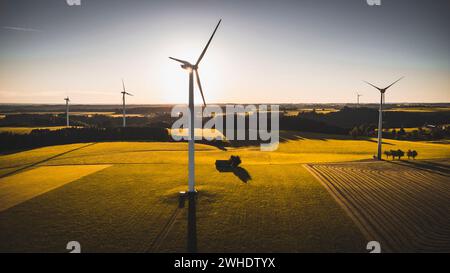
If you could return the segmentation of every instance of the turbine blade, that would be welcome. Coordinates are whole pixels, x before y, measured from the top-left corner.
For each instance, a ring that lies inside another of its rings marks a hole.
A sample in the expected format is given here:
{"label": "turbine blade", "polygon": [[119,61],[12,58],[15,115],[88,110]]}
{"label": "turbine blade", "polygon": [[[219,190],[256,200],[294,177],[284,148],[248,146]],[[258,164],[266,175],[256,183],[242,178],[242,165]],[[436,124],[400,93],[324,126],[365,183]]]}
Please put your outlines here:
{"label": "turbine blade", "polygon": [[366,81],[363,81],[366,83],[377,89],[378,89],[381,93],[382,89]]}
{"label": "turbine blade", "polygon": [[174,60],[183,64],[188,64],[189,66],[190,63],[186,61],[179,59],[171,57],[168,57],[173,60]]}
{"label": "turbine blade", "polygon": [[398,82],[402,79],[404,78],[404,76],[400,78],[396,81],[392,83],[392,84],[385,88],[385,90],[386,90]]}
{"label": "turbine blade", "polygon": [[198,86],[201,94],[204,105],[205,107],[206,105],[206,104],[204,96],[202,89],[201,83],[200,81],[199,74],[196,68],[195,71],[197,83]]}
{"label": "turbine blade", "polygon": [[126,92],[125,89],[126,91],[125,87],[124,80],[122,79],[123,88],[123,92]]}
{"label": "turbine blade", "polygon": [[216,32],[221,22],[221,19],[220,19],[211,36],[203,51],[197,61],[195,66],[199,66],[198,65],[202,59],[206,52]]}
{"label": "turbine blade", "polygon": [[135,96],[133,94],[126,92],[125,93],[125,94],[131,96]]}

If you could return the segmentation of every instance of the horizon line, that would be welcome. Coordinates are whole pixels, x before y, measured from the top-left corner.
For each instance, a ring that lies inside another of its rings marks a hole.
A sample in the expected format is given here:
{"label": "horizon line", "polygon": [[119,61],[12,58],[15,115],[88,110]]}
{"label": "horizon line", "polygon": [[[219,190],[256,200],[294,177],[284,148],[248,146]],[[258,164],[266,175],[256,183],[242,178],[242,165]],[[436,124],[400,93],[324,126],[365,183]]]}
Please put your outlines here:
{"label": "horizon line", "polygon": [[[314,104],[321,105],[332,104],[336,105],[355,104],[359,104],[356,102],[306,102],[266,103],[254,102],[246,103],[224,102],[222,103],[207,103],[207,105],[247,105],[251,104],[258,105],[285,105],[308,104]],[[55,105],[65,105],[65,103],[54,103],[46,102],[38,103],[6,102],[6,103],[0,101],[0,105]],[[187,103],[145,103],[139,104],[133,103],[135,104],[127,104],[127,106],[157,106],[180,105],[187,105]],[[450,105],[450,101],[448,102],[394,102],[384,103],[385,105],[398,104],[439,104],[443,105],[448,104]],[[81,106],[85,105],[88,106],[102,105],[103,106],[122,106],[122,103],[74,103],[76,104],[71,104],[72,106],[76,105]],[[366,102],[364,103],[360,102],[359,105],[370,105],[374,104],[378,105],[378,102]],[[194,105],[203,105],[201,102]]]}

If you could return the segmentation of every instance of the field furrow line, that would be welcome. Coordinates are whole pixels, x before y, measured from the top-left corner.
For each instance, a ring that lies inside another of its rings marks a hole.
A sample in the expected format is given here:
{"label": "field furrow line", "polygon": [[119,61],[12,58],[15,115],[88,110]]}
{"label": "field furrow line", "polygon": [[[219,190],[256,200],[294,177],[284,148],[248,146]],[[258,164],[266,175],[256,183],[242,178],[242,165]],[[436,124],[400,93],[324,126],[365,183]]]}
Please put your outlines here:
{"label": "field furrow line", "polygon": [[309,168],[335,198],[340,204],[345,206],[360,227],[366,225],[362,229],[367,232],[375,234],[386,250],[385,242],[392,250],[408,252],[413,251],[441,251],[449,248],[450,234],[450,182],[445,175],[428,170],[402,164],[390,165],[385,162],[374,162],[370,164],[345,162],[332,164],[311,164]]}
{"label": "field furrow line", "polygon": [[[439,214],[436,218],[436,213],[431,209],[425,206],[426,213],[422,213],[421,217],[413,217],[417,215],[413,215],[412,219],[405,219],[402,214],[408,214],[408,212],[415,212],[418,208],[422,208],[422,206],[418,205],[417,202],[412,202],[415,196],[406,195],[402,192],[397,192],[396,199],[391,201],[395,202],[397,207],[402,205],[398,197],[402,195],[404,202],[411,203],[411,206],[404,208],[406,207],[402,206],[403,213],[396,215],[400,218],[407,221],[416,219],[420,221],[416,223],[410,223],[406,226],[411,227],[409,226],[418,228],[417,232],[421,232],[421,238],[430,232],[427,230],[423,230],[421,227],[423,223],[421,222],[426,222],[424,226],[433,226],[437,225],[441,226],[439,222],[446,218]],[[378,183],[382,184],[386,182],[382,179],[371,179],[374,184]],[[391,188],[386,190],[390,190],[395,189],[394,187],[389,187]],[[394,183],[399,183],[395,179]],[[432,217],[431,222],[429,217]]]}
{"label": "field furrow line", "polygon": [[[398,214],[395,206],[391,205],[387,205],[379,195],[371,189],[366,187],[365,183],[360,184],[359,187],[353,186],[357,180],[355,174],[352,176],[344,174],[344,178],[341,172],[335,171],[336,181],[344,180],[349,177],[351,180],[346,185],[353,188],[353,194],[360,198],[358,199],[360,203],[366,203],[361,205],[366,210],[370,209],[373,210],[375,215],[379,216],[372,218],[372,223],[375,221],[381,223],[383,227],[387,228],[387,232],[391,233],[390,230],[394,229],[394,230],[402,227],[403,226],[395,221],[391,221],[391,219],[397,219],[402,214]],[[403,244],[407,243],[409,241],[403,236],[396,236],[392,235],[391,237],[395,238]],[[409,230],[408,230],[409,235],[414,232]],[[365,202],[366,200],[370,200],[370,202]],[[344,188],[345,186],[343,183],[342,185]],[[384,217],[389,216],[391,217]]]}
{"label": "field furrow line", "polygon": [[181,209],[177,207],[174,211],[171,216],[166,223],[159,234],[157,235],[152,244],[146,252],[157,252],[160,247],[169,233],[176,220],[178,216],[181,212]]}
{"label": "field furrow line", "polygon": [[386,245],[397,240],[394,238],[390,238],[390,235],[386,231],[383,225],[379,222],[373,223],[372,219],[376,216],[372,209],[363,209],[358,206],[358,200],[354,199],[352,194],[347,190],[337,183],[337,179],[326,170],[324,166],[319,166],[317,170],[320,177],[329,183],[332,190],[333,195],[343,203],[347,208],[348,213],[354,221],[358,223],[361,221],[359,225],[362,231],[369,231],[367,235],[367,239],[370,240],[376,239],[380,241],[386,242]]}

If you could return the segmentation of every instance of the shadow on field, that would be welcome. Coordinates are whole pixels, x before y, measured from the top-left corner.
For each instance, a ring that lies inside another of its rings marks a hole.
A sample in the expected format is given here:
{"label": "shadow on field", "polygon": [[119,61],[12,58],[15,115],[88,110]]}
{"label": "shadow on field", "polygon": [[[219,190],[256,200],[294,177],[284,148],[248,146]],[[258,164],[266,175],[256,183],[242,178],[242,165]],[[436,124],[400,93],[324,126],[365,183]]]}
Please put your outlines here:
{"label": "shadow on field", "polygon": [[188,209],[188,222],[187,229],[188,227],[187,234],[187,252],[190,253],[196,253],[197,251],[197,242],[196,221],[196,208],[197,194],[189,194],[188,197],[189,202]]}
{"label": "shadow on field", "polygon": [[237,167],[233,169],[233,174],[239,178],[242,182],[247,183],[250,179],[251,181],[251,177],[248,171],[245,169],[241,167]]}
{"label": "shadow on field", "polygon": [[40,164],[45,163],[51,160],[70,153],[96,144],[97,143],[89,143],[89,144],[67,151],[54,155],[50,157],[24,166],[18,169],[12,171],[8,173],[1,175],[0,174],[0,178],[2,178],[13,175],[22,171],[29,168],[34,167]]}
{"label": "shadow on field", "polygon": [[[378,141],[374,139],[367,138],[363,138],[362,137],[354,139],[357,140],[364,140],[369,142],[378,143]],[[394,144],[388,142],[382,141],[382,145],[384,145],[393,146]]]}
{"label": "shadow on field", "polygon": [[241,167],[220,167],[216,166],[216,169],[220,172],[231,172],[243,182],[246,183],[252,179],[250,173],[245,169]]}
{"label": "shadow on field", "polygon": [[448,165],[435,162],[427,161],[396,161],[398,162],[392,161],[386,161],[393,164],[395,164],[405,166],[424,171],[426,171],[434,173],[441,175],[446,176],[446,177],[450,175],[450,166]]}
{"label": "shadow on field", "polygon": [[[373,143],[377,143],[377,140],[370,137],[361,136],[354,138],[349,135],[328,134],[322,133],[307,132],[291,131],[279,131],[279,143],[284,143],[292,141],[313,140],[317,140],[326,142],[330,140],[339,140],[346,141],[344,140],[353,141],[365,141]],[[257,147],[264,143],[268,144],[268,141],[254,140],[250,140],[249,141],[247,137],[246,140],[229,140],[223,145],[237,148],[242,147]],[[386,141],[382,141],[383,145],[391,146],[395,144],[393,144]],[[211,146],[217,147],[216,144]],[[207,144],[206,142],[202,144]]]}

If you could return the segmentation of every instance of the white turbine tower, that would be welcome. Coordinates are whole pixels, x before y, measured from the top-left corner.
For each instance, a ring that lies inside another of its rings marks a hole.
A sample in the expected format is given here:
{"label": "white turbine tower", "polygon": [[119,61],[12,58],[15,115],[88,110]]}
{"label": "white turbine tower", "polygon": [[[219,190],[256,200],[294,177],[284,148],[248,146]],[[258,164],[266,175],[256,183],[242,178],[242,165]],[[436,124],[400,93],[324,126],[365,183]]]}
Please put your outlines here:
{"label": "white turbine tower", "polygon": [[123,91],[121,92],[122,96],[123,110],[123,127],[126,127],[126,104],[125,99],[126,95],[133,96],[131,93],[126,92],[125,84],[124,83],[123,79],[122,78]]}
{"label": "white turbine tower", "polygon": [[67,97],[63,99],[66,101],[66,126],[69,127],[69,101],[70,101],[69,97]]}
{"label": "white turbine tower", "polygon": [[383,106],[385,99],[384,100],[385,95],[384,95],[386,91],[396,83],[405,77],[402,77],[388,86],[384,88],[380,88],[366,81],[365,82],[380,91],[380,100],[379,113],[378,132],[378,142],[377,159],[380,160],[382,159],[382,116]]}
{"label": "white turbine tower", "polygon": [[194,120],[195,116],[194,107],[194,86],[193,73],[195,72],[197,84],[199,88],[203,101],[204,105],[206,105],[199,76],[198,70],[198,66],[205,54],[221,22],[220,19],[204,49],[195,64],[192,64],[186,61],[170,57],[169,58],[176,61],[181,63],[182,68],[188,71],[189,75],[189,105],[190,115],[188,125],[189,123],[188,159],[188,172],[189,170],[188,179],[188,193],[195,193],[195,166],[194,157],[195,149]]}

